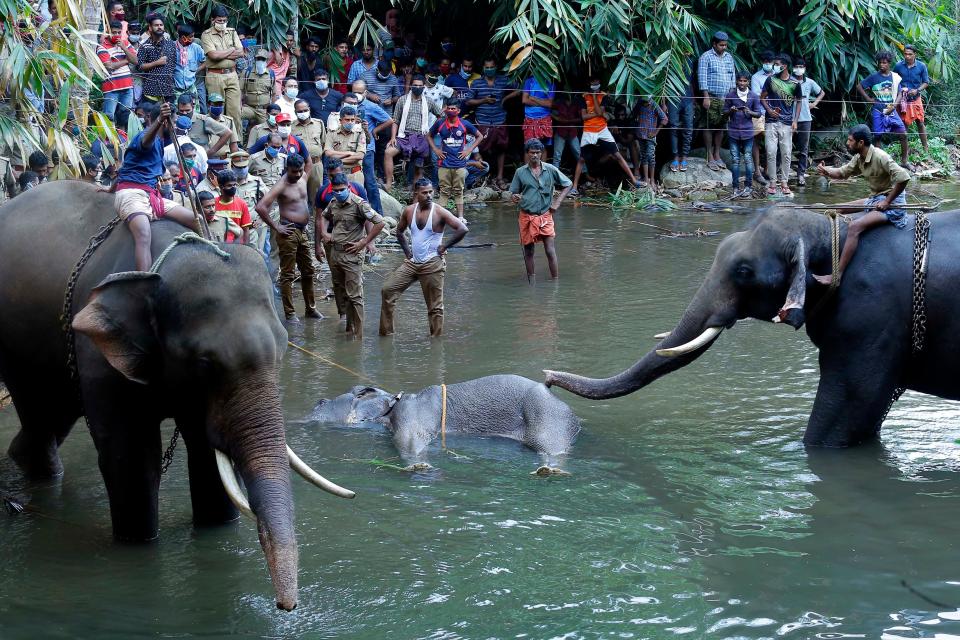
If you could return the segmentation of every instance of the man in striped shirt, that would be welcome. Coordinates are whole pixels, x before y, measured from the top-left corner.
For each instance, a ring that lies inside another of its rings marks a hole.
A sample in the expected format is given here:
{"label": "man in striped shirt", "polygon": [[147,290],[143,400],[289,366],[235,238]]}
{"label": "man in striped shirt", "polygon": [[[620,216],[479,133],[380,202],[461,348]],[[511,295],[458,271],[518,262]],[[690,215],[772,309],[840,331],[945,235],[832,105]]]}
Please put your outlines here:
{"label": "man in striped shirt", "polygon": [[111,121],[115,121],[118,103],[130,111],[133,106],[133,78],[129,64],[137,64],[137,54],[128,41],[121,34],[123,26],[121,22],[115,20],[110,23],[110,36],[105,37],[97,48],[97,55],[110,75],[101,85],[103,96],[103,112]]}

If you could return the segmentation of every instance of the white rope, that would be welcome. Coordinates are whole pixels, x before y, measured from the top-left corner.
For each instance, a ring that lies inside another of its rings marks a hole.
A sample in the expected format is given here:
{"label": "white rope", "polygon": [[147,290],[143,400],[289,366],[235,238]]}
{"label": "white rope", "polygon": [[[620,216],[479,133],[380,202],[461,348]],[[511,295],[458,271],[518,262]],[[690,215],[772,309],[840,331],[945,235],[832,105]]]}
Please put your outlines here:
{"label": "white rope", "polygon": [[217,255],[225,260],[229,260],[230,254],[220,249],[215,242],[204,238],[192,231],[188,231],[176,236],[172,241],[154,262],[149,271],[151,273],[157,273],[161,265],[173,248],[182,243],[187,243],[191,242],[200,243],[211,247]]}

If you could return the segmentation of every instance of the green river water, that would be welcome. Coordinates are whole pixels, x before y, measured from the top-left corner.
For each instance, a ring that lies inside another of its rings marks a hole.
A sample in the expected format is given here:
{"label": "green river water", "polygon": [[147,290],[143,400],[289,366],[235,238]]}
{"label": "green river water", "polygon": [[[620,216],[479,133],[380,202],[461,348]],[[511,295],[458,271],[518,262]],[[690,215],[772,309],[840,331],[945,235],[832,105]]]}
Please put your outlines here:
{"label": "green river water", "polygon": [[[693,364],[624,399],[596,402],[557,392],[585,422],[566,466],[572,477],[541,479],[527,475],[539,464],[536,454],[509,441],[448,438],[456,456],[432,447],[433,471],[415,475],[377,468],[368,462],[397,455],[385,433],[317,425],[303,420],[318,399],[341,393],[360,381],[294,350],[287,351],[282,371],[288,443],[317,470],[359,494],[352,502],[331,497],[294,478],[300,562],[300,602],[294,613],[277,612],[255,528],[248,520],[213,530],[193,530],[182,449],[160,487],[161,540],[153,545],[127,547],[112,543],[107,503],[91,440],[80,423],[62,448],[63,480],[40,486],[23,485],[9,458],[0,461],[1,486],[30,497],[33,511],[14,518],[0,512],[0,638],[256,637],[447,638],[960,638],[960,443],[960,405],[908,392],[892,411],[877,445],[842,451],[806,451],[800,442],[818,380],[817,353],[803,331],[756,321],[741,322]],[[700,227],[725,234],[747,225],[753,210],[614,216],[608,209],[564,206],[557,217],[561,280],[525,284],[513,208],[493,206],[470,210],[472,242],[497,242],[496,248],[457,250],[448,257],[445,337],[431,341],[419,287],[410,288],[398,308],[397,333],[391,340],[376,337],[380,284],[399,256],[391,253],[366,279],[368,336],[360,344],[346,342],[331,319],[294,328],[290,339],[398,391],[508,371],[541,380],[543,367],[603,376],[626,368],[654,344],[653,334],[671,329],[706,273],[720,237],[659,239],[637,219],[686,232]],[[18,426],[15,411],[0,411],[0,446],[4,451]],[[863,186],[822,194],[813,186],[796,201],[843,200]],[[541,248],[537,249],[538,271],[547,273]],[[956,187],[932,187],[953,197]]]}

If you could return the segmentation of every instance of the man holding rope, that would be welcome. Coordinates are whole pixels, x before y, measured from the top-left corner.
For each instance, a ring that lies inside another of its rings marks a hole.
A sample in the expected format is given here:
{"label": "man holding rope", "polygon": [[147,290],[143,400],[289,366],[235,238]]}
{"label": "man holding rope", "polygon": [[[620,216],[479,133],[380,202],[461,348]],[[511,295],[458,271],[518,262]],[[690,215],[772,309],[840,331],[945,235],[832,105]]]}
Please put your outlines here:
{"label": "man holding rope", "polygon": [[850,223],[836,273],[812,276],[821,284],[831,285],[835,278],[838,285],[843,272],[853,257],[858,245],[860,233],[889,222],[899,229],[904,229],[906,210],[895,206],[906,206],[905,188],[910,179],[910,173],[895,162],[888,153],[872,145],[873,135],[867,125],[855,125],[850,131],[846,143],[848,151],[854,156],[847,164],[838,168],[828,168],[821,161],[817,168],[819,174],[829,178],[842,179],[859,174],[863,176],[873,193],[867,199],[836,205],[838,209],[858,208],[862,204],[866,213]]}
{"label": "man holding rope", "polygon": [[152,264],[150,223],[162,217],[167,217],[193,230],[198,230],[193,212],[161,196],[156,187],[158,179],[164,174],[163,152],[164,144],[161,128],[170,124],[171,109],[168,103],[144,105],[145,128],[131,140],[126,150],[115,189],[115,209],[120,218],[126,222],[134,239],[136,267],[139,271],[149,271]]}

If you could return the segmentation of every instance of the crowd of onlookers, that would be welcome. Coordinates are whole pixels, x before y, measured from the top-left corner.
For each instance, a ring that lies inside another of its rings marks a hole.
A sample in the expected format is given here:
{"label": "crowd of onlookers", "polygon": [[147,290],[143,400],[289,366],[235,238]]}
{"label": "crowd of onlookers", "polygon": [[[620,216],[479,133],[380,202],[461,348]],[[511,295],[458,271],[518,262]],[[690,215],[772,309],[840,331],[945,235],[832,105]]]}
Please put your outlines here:
{"label": "crowd of onlookers", "polygon": [[[673,172],[687,172],[695,130],[701,133],[709,170],[727,168],[720,151],[726,137],[735,196],[751,196],[755,185],[765,185],[767,194],[789,194],[796,153],[796,183],[802,187],[809,163],[812,113],[826,96],[822,87],[809,75],[804,58],[764,51],[757,71],[736,70],[725,33],[717,31],[707,52],[687,60],[687,91],[658,101],[609,94],[599,76],[570,91],[531,77],[520,83],[506,76],[497,58],[460,50],[453,37],[444,36],[432,47],[401,26],[399,10],[389,10],[377,42],[355,46],[344,38],[328,49],[312,34],[301,42],[292,31],[283,44],[269,48],[260,45],[251,27],[232,23],[227,8],[216,6],[208,25],[171,24],[162,13],[150,12],[138,21],[121,1],[109,2],[97,53],[107,72],[90,104],[115,123],[121,144],[94,139],[84,160],[85,179],[110,184],[122,159],[123,143],[143,128],[142,104],[166,101],[176,106],[174,124],[189,176],[185,174],[172,147],[160,188],[187,196],[193,186],[217,196],[218,172],[227,168],[267,189],[282,175],[284,156],[297,153],[306,161],[312,197],[323,189],[329,162],[363,186],[373,208],[382,213],[378,184],[390,191],[399,172],[408,184],[424,174],[462,211],[463,190],[484,182],[505,190],[504,165],[509,156],[519,160],[522,141],[539,138],[547,149],[543,160],[573,169],[575,196],[584,180],[599,178],[639,186],[657,184],[659,163]],[[856,86],[861,98],[871,104],[872,131],[897,136],[906,167],[909,147],[905,127],[915,123],[926,148],[922,94],[930,82],[926,68],[909,44],[896,64],[889,52],[877,53],[877,69]],[[50,172],[51,155],[41,150],[27,156],[14,152],[6,184],[9,195],[34,186]],[[443,134],[481,140],[469,158],[443,152],[440,125],[449,109],[457,109],[457,126],[443,128]],[[672,156],[657,157],[657,138],[668,139]]]}

